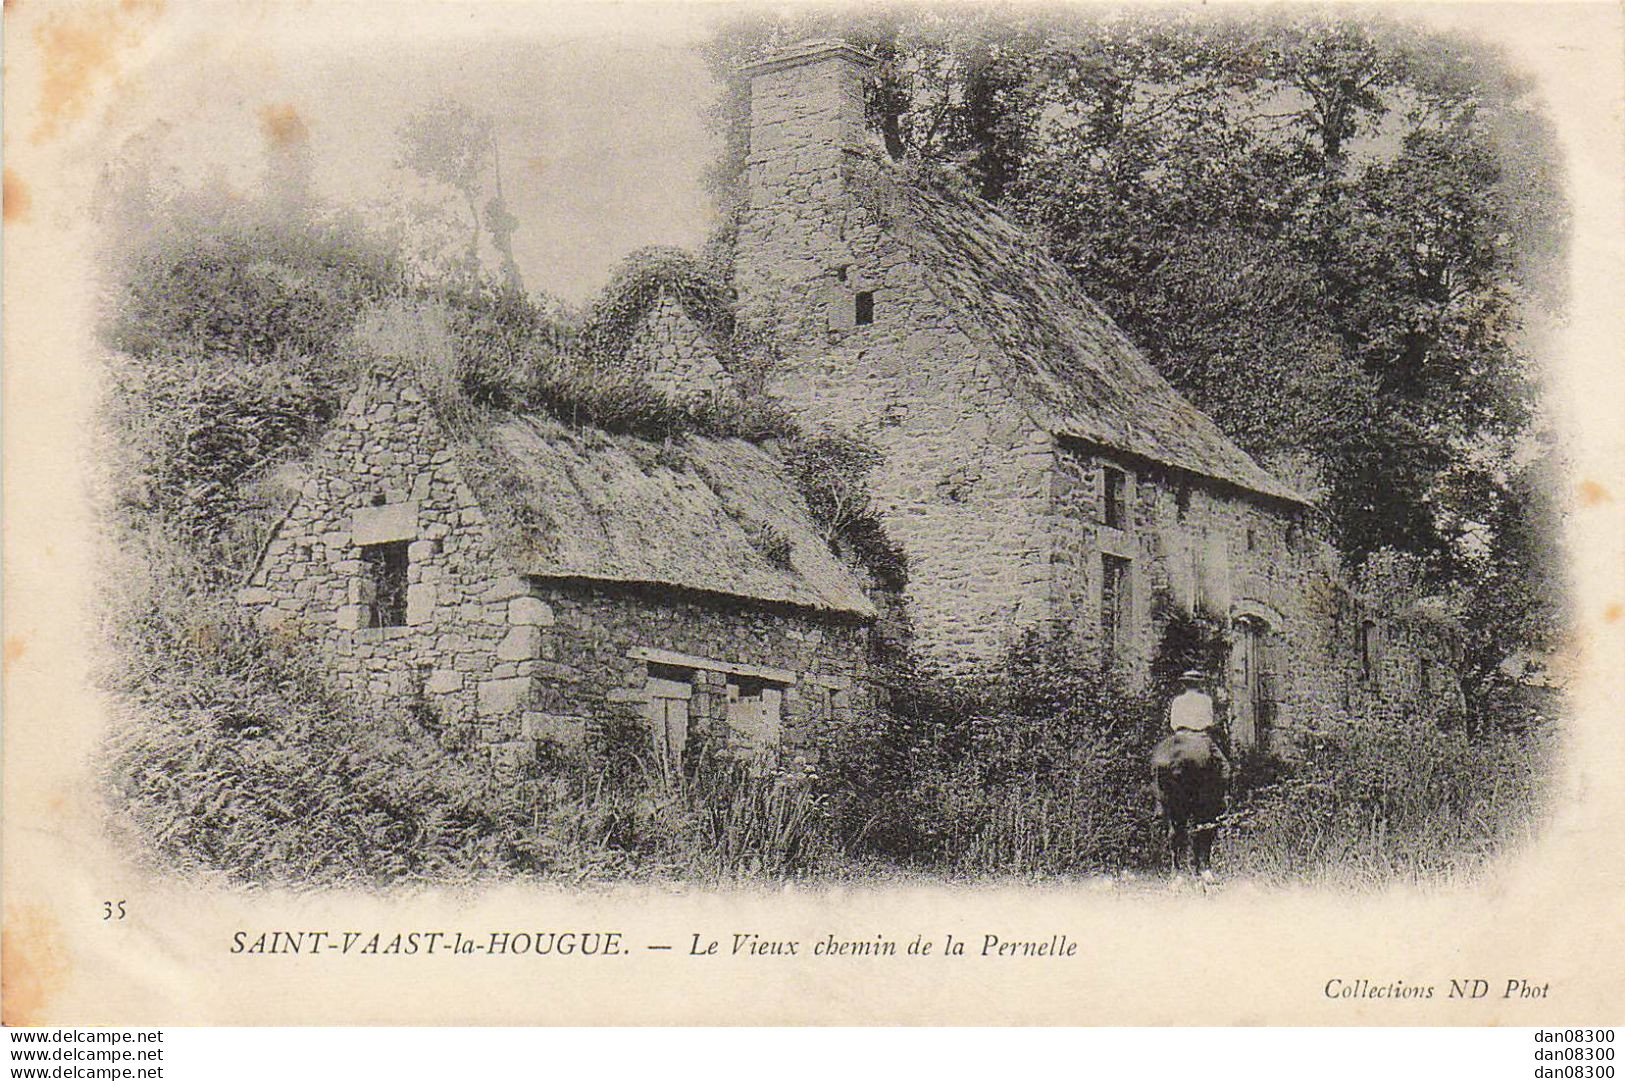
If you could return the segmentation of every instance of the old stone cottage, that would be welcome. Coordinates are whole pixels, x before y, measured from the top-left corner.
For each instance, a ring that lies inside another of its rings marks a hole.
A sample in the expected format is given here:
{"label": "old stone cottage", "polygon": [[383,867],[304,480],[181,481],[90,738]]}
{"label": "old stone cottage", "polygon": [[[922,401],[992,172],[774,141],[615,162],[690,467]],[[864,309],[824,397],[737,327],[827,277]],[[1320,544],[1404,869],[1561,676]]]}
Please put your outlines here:
{"label": "old stone cottage", "polygon": [[888,532],[909,557],[907,600],[921,653],[953,668],[986,662],[1029,626],[1068,633],[1131,674],[1143,677],[1169,611],[1205,612],[1223,623],[1230,637],[1230,724],[1239,743],[1265,742],[1270,728],[1316,712],[1412,698],[1416,680],[1391,670],[1385,683],[1374,643],[1405,615],[1363,608],[1341,580],[1336,551],[1314,536],[1314,512],[1306,498],[1265,471],[1170,386],[1065,271],[987,203],[905,178],[864,130],[863,82],[870,58],[842,43],[811,43],[770,57],[750,67],[749,150],[734,268],[743,317],[775,329],[784,356],[769,385],[806,422],[862,434],[885,455],[872,489]]}
{"label": "old stone cottage", "polygon": [[[839,721],[862,689],[871,606],[856,578],[830,552],[796,490],[766,451],[743,440],[690,436],[668,445],[566,424],[541,414],[489,413],[449,423],[416,378],[395,371],[366,378],[324,437],[295,503],[270,539],[241,598],[265,624],[317,636],[339,686],[380,698],[416,703],[453,733],[466,731],[508,765],[533,754],[544,739],[573,749],[624,724],[653,736],[654,759],[673,769],[698,739],[733,755],[800,745],[822,724]],[[681,322],[669,311],[656,317],[665,326]]]}
{"label": "old stone cottage", "polygon": [[[777,344],[766,388],[810,430],[829,428],[864,438],[881,453],[870,492],[887,536],[908,558],[903,606],[917,653],[950,670],[988,664],[1029,628],[1065,635],[1134,679],[1146,678],[1162,629],[1177,613],[1206,616],[1228,637],[1228,722],[1239,745],[1265,745],[1306,718],[1381,707],[1432,714],[1453,704],[1448,632],[1417,613],[1363,599],[1343,580],[1337,553],[1318,536],[1311,501],[1260,467],[1166,381],[1060,267],[987,203],[908,180],[865,135],[862,88],[869,57],[840,43],[812,43],[769,58],[750,68],[750,149],[731,275],[739,319]],[[737,751],[797,747],[864,699],[873,598],[831,549],[769,448],[697,435],[666,446],[526,413],[447,423],[419,382],[399,374],[368,378],[326,437],[296,503],[271,540],[242,598],[270,624],[297,620],[322,639],[340,684],[380,696],[409,697],[514,762],[548,739],[574,748],[620,723],[641,726],[668,765],[695,739]],[[616,362],[676,403],[728,398],[739,392],[717,342],[670,291],[647,296]]]}

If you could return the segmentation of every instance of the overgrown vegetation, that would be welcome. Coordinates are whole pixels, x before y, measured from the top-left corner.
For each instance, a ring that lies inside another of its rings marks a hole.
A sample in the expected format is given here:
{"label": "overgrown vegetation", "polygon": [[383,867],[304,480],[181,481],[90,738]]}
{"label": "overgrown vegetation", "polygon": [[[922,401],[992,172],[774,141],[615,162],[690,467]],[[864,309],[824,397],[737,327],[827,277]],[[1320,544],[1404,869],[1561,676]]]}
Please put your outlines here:
{"label": "overgrown vegetation", "polygon": [[891,695],[886,707],[863,717],[850,729],[830,734],[821,759],[819,786],[841,848],[856,855],[885,858],[921,869],[969,875],[1060,874],[1144,866],[1154,862],[1158,839],[1152,820],[1145,761],[1157,733],[1150,699],[1124,692],[1112,678],[1063,644],[1030,635],[1012,649],[997,675],[953,680],[928,676],[916,663],[899,658],[889,667]]}
{"label": "overgrown vegetation", "polygon": [[[787,414],[761,391],[754,352],[735,331],[730,312],[721,305],[721,287],[688,256],[666,249],[651,249],[631,255],[598,300],[579,316],[550,309],[503,290],[466,291],[449,297],[454,367],[458,391],[476,407],[545,412],[573,425],[585,425],[659,441],[691,434],[762,441],[791,435],[795,429]],[[714,338],[742,393],[692,401],[670,401],[621,360],[638,321],[663,288],[691,307],[685,307]]]}
{"label": "overgrown vegetation", "polygon": [[1228,870],[1269,880],[1375,887],[1394,880],[1437,880],[1475,873],[1491,858],[1533,836],[1550,776],[1551,731],[1535,735],[1489,732],[1477,736],[1418,724],[1406,717],[1384,716],[1327,724],[1305,741],[1303,757],[1287,766],[1275,761],[1265,773],[1255,763],[1245,778],[1250,787],[1230,818],[1220,859]]}
{"label": "overgrown vegetation", "polygon": [[[109,799],[145,855],[169,868],[262,885],[392,884],[534,874],[572,880],[664,875],[706,880],[842,874],[881,867],[934,876],[1063,875],[1158,866],[1161,850],[1144,767],[1174,675],[1190,666],[1214,670],[1226,644],[1218,622],[1168,611],[1148,690],[1130,692],[1063,642],[1027,637],[988,675],[948,679],[882,642],[875,662],[887,695],[845,726],[820,732],[814,769],[748,768],[699,749],[683,775],[669,778],[652,764],[643,728],[609,733],[592,763],[547,757],[499,780],[445,735],[408,686],[389,709],[336,695],[293,627],[265,632],[229,599],[294,488],[299,460],[334,413],[358,363],[350,338],[363,314],[386,298],[441,304],[450,312],[450,386],[459,409],[543,410],[565,421],[672,443],[691,433],[775,442],[832,546],[896,592],[909,572],[865,496],[874,450],[839,432],[799,432],[760,389],[772,344],[735,320],[715,267],[663,248],[634,255],[596,303],[578,314],[522,293],[500,191],[481,218],[488,137],[478,120],[450,112],[417,125],[413,167],[458,191],[468,205],[467,244],[451,286],[427,287],[362,231],[277,195],[265,203],[175,195],[138,217],[154,227],[121,248],[106,321],[109,557],[104,676],[120,717],[105,759]],[[1541,644],[1552,625],[1545,506],[1537,468],[1490,471],[1522,423],[1518,402],[1474,397],[1515,369],[1505,299],[1509,253],[1493,231],[1519,204],[1486,151],[1466,89],[1492,89],[1480,58],[1451,75],[1379,35],[1261,32],[1273,50],[1259,71],[1243,63],[1250,47],[1177,22],[1130,22],[1031,41],[1033,24],[998,42],[949,17],[946,38],[884,16],[869,41],[886,59],[872,105],[879,129],[896,152],[963,169],[961,180],[1047,230],[1057,253],[1150,349],[1172,378],[1260,450],[1300,437],[1314,416],[1342,529],[1358,553],[1407,550],[1424,585],[1455,588],[1477,703],[1493,703],[1508,642]],[[1437,732],[1398,716],[1321,723],[1298,757],[1243,759],[1220,867],[1277,879],[1381,880],[1458,872],[1523,836],[1536,813],[1544,734]],[[743,394],[673,405],[619,364],[638,316],[664,290],[710,335]],[[1295,138],[1271,143],[1205,91],[1240,88],[1245,102],[1286,80],[1310,95]],[[1388,160],[1364,159],[1350,140],[1396,122],[1406,94],[1420,111]],[[502,257],[503,285],[481,282],[481,240]],[[1324,78],[1347,70],[1365,86],[1337,112],[1341,84]],[[1460,145],[1436,138],[1441,116],[1467,126]],[[784,540],[764,531],[757,543],[770,558],[789,559]],[[1422,228],[1435,210],[1460,227],[1436,237]],[[1324,360],[1289,373],[1270,366],[1281,358]],[[917,126],[943,95],[945,124]],[[1070,116],[1060,136],[1038,121]]]}
{"label": "overgrown vegetation", "polygon": [[1471,625],[1465,675],[1470,705],[1482,714],[1506,687],[1496,669],[1510,651],[1554,648],[1561,604],[1553,508],[1553,442],[1539,427],[1526,327],[1559,317],[1567,294],[1562,262],[1568,218],[1551,125],[1529,79],[1483,40],[1367,13],[1279,12],[1228,18],[1203,10],[871,5],[747,13],[721,26],[705,47],[712,72],[726,88],[713,118],[725,151],[712,177],[720,198],[736,200],[746,147],[748,92],[741,65],[793,40],[843,38],[877,58],[866,87],[868,126],[912,177],[976,194],[1031,230],[1176,387],[1250,451],[1321,492],[1332,537],[1352,564],[1387,549],[1418,558],[1428,591],[1453,597]]}
{"label": "overgrown vegetation", "polygon": [[906,585],[908,570],[906,556],[887,536],[869,497],[869,477],[881,463],[880,454],[870,445],[846,433],[827,431],[816,433],[797,432],[781,442],[779,454],[805,497],[813,519],[821,525],[832,548],[865,569],[879,588],[898,595]]}

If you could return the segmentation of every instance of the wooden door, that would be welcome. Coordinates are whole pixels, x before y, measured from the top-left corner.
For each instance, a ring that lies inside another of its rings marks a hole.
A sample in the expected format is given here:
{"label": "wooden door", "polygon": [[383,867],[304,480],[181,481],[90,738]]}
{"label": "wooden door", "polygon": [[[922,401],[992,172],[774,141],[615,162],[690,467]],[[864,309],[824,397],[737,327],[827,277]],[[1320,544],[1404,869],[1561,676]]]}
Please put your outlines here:
{"label": "wooden door", "polygon": [[1237,749],[1258,746],[1263,693],[1264,626],[1255,619],[1243,619],[1236,622],[1233,655],[1232,734]]}
{"label": "wooden door", "polygon": [[684,751],[688,736],[690,716],[689,706],[693,688],[690,683],[650,676],[646,685],[647,702],[646,713],[656,757],[665,776],[669,779],[680,775]]}

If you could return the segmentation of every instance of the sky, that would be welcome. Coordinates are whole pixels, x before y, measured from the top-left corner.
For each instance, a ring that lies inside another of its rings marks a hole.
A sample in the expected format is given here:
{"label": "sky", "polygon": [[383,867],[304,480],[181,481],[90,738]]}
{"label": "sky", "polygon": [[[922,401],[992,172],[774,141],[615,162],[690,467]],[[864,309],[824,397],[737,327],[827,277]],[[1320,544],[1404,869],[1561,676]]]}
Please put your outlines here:
{"label": "sky", "polygon": [[188,186],[212,179],[244,193],[258,189],[267,166],[267,115],[297,116],[307,131],[317,194],[330,205],[354,208],[380,222],[399,212],[404,192],[424,192],[397,165],[400,125],[416,110],[451,99],[494,117],[505,197],[520,226],[514,237],[515,255],[528,287],[576,303],[598,292],[619,258],[651,243],[698,247],[716,214],[703,178],[719,147],[704,118],[716,91],[695,49],[713,10],[692,5],[639,5],[632,18],[620,5],[382,5],[367,10],[351,5],[264,7],[240,24],[213,18],[166,28],[166,40],[127,73],[138,103],[113,125],[162,164],[169,182]]}
{"label": "sky", "polygon": [[[368,3],[215,0],[155,5],[149,29],[129,36],[116,93],[104,95],[100,149],[140,146],[188,185],[211,177],[247,193],[259,186],[267,161],[266,114],[297,115],[308,135],[317,191],[331,205],[353,208],[383,226],[401,217],[412,186],[396,164],[399,128],[410,114],[436,102],[455,100],[494,117],[507,204],[520,223],[513,242],[528,287],[576,304],[598,292],[621,257],[651,243],[698,247],[716,215],[703,175],[720,150],[705,117],[717,91],[695,48],[716,21],[741,10],[730,3],[551,3],[378,0]],[[1407,9],[1434,22],[1496,37],[1521,61],[1533,66],[1588,62],[1569,15],[1583,6],[1458,4]]]}

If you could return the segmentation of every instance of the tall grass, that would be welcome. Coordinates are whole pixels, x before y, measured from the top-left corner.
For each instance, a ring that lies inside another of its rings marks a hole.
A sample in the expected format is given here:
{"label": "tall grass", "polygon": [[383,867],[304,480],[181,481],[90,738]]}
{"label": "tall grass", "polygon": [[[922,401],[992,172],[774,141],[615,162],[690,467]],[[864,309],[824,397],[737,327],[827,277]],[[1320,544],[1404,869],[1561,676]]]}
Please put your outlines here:
{"label": "tall grass", "polygon": [[1274,880],[1372,886],[1396,880],[1439,880],[1472,874],[1497,855],[1529,837],[1537,826],[1551,763],[1551,732],[1470,734],[1461,730],[1443,730],[1414,718],[1391,716],[1326,724],[1305,740],[1301,757],[1286,767],[1282,777],[1246,796],[1231,815],[1220,855],[1222,865],[1239,874]]}
{"label": "tall grass", "polygon": [[905,660],[891,668],[892,694],[887,708],[862,717],[824,742],[819,779],[832,831],[845,852],[860,858],[882,858],[926,870],[944,870],[956,875],[1067,874],[1143,865],[1155,859],[1156,841],[1145,763],[1153,735],[1149,700],[1124,690],[1114,676],[1079,656],[1065,643],[1033,635],[1016,644],[996,675],[965,679],[923,678],[917,665]]}

